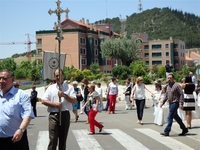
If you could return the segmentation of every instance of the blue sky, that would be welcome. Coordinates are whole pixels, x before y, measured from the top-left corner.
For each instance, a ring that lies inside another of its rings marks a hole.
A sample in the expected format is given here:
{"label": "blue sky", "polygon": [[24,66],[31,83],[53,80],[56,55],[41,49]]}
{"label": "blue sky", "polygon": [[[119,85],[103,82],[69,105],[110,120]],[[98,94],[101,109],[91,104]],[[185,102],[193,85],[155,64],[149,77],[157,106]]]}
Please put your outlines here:
{"label": "blue sky", "polygon": [[[22,53],[27,51],[27,45],[22,43],[27,42],[27,38],[26,33],[30,34],[30,41],[35,43],[36,39],[35,31],[44,30],[50,30],[53,28],[53,24],[57,21],[57,17],[55,14],[49,15],[47,10],[52,9],[53,11],[56,7],[56,0],[0,0],[0,42],[19,42],[19,44],[11,45],[4,45],[0,44],[0,59],[10,57],[16,53]],[[82,18],[89,19],[89,22],[92,23],[99,20],[107,18],[120,17],[124,19],[134,13],[138,13],[138,0],[61,0],[61,8],[66,9],[67,7],[70,11],[69,16],[70,19],[79,21]],[[156,7],[160,8],[167,7],[171,7],[172,9],[176,9],[195,14],[195,15],[200,16],[200,0],[141,0],[143,8],[143,10],[151,9]],[[36,44],[31,44],[31,50],[36,48]],[[65,14],[62,14],[61,19],[64,20],[65,18]]]}

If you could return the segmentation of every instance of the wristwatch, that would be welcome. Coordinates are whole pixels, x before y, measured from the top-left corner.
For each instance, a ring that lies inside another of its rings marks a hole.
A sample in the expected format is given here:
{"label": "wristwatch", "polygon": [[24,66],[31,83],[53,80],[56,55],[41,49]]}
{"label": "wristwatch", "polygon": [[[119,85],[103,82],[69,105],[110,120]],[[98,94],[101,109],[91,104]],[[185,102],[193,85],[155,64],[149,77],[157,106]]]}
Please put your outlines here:
{"label": "wristwatch", "polygon": [[22,133],[24,133],[25,129],[21,128],[18,129],[21,130]]}

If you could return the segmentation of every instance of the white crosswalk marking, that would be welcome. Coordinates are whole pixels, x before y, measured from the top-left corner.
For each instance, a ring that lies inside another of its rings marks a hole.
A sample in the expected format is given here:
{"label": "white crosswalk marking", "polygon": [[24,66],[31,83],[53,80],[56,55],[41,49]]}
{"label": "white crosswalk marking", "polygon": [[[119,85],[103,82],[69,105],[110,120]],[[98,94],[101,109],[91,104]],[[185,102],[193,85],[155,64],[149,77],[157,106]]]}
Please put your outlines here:
{"label": "white crosswalk marking", "polygon": [[89,131],[86,129],[82,129],[84,130],[72,130],[73,133],[75,137],[80,148],[80,150],[103,150],[103,149],[100,145],[92,135],[88,135]]}
{"label": "white crosswalk marking", "polygon": [[[179,141],[174,139],[171,137],[165,137],[161,136],[158,132],[151,129],[145,128],[136,128],[135,130],[139,132],[144,134],[144,135],[149,137],[169,148],[173,150],[194,150],[194,149]],[[118,129],[104,129],[105,132],[109,133],[109,135],[122,145],[125,149],[130,150],[134,149],[137,150],[150,150],[146,146],[135,139],[129,135]],[[88,135],[89,131],[86,129],[80,129],[78,130],[72,130],[72,132],[76,140],[76,141],[80,148],[80,150],[104,150],[95,138],[95,135]],[[48,131],[40,131],[38,135],[37,143],[36,148],[35,150],[46,150],[49,142],[48,138],[49,139],[48,135],[49,135]],[[110,144],[109,141],[108,144]]]}
{"label": "white crosswalk marking", "polygon": [[48,135],[49,135],[48,131],[40,131],[38,135],[37,143],[36,146],[36,150],[43,150],[47,149],[48,143],[49,143],[49,139]]}
{"label": "white crosswalk marking", "polygon": [[136,150],[149,150],[149,149],[139,142],[130,136],[118,129],[104,129],[104,131],[108,132],[106,133],[111,133],[110,135],[116,140],[123,146],[128,150],[130,150],[134,148]]}
{"label": "white crosswalk marking", "polygon": [[172,149],[173,150],[194,150],[194,149],[186,145],[185,144],[178,141],[170,137],[162,137],[164,138],[162,141],[161,137],[163,136],[159,135],[161,134],[151,129],[147,129],[143,128],[144,129],[134,129],[146,135],[164,145]]}

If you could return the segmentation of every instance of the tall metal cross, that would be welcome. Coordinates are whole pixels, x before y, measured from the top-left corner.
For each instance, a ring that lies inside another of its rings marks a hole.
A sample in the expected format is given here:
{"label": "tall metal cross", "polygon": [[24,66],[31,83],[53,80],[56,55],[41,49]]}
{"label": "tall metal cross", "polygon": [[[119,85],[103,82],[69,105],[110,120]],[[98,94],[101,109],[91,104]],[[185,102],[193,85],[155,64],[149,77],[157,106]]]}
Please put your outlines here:
{"label": "tall metal cross", "polygon": [[[65,12],[65,13],[69,13],[69,10],[68,9],[64,10],[60,7],[60,2],[61,4],[60,0],[57,0],[57,8],[54,10],[49,9],[48,13],[51,15],[51,14],[55,13],[57,16],[58,17],[57,22],[58,22],[57,29],[57,37],[54,39],[58,40],[58,46],[59,56],[58,60],[59,74],[59,90],[62,90],[61,85],[61,78],[60,63],[60,59],[61,53],[60,55],[61,47],[61,41],[64,39],[62,35],[62,31],[61,20],[61,14]],[[61,125],[61,109],[59,109],[59,125]],[[61,102],[61,97],[59,97],[59,102]]]}

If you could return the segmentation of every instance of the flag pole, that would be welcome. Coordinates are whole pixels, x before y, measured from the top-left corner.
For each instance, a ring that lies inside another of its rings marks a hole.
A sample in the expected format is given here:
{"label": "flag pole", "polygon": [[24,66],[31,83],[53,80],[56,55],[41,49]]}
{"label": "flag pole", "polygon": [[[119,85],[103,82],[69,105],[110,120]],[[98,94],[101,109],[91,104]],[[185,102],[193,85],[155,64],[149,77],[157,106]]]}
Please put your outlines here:
{"label": "flag pole", "polygon": [[[65,12],[66,13],[70,12],[69,11],[68,9],[64,10],[60,7],[60,5],[61,1],[59,0],[56,1],[57,5],[57,8],[54,10],[49,9],[48,13],[51,15],[53,13],[55,13],[57,16],[57,21],[58,25],[56,26],[57,32],[57,37],[54,39],[58,40],[58,54],[59,52],[58,61],[59,77],[59,90],[62,90],[61,85],[61,75],[60,68],[61,70],[60,65],[61,67],[60,63],[61,59],[60,61],[61,51],[61,41],[64,39],[62,35],[61,17],[61,14]],[[63,110],[59,109],[59,125],[61,125],[61,111]],[[59,102],[61,102],[61,97],[59,97]]]}

